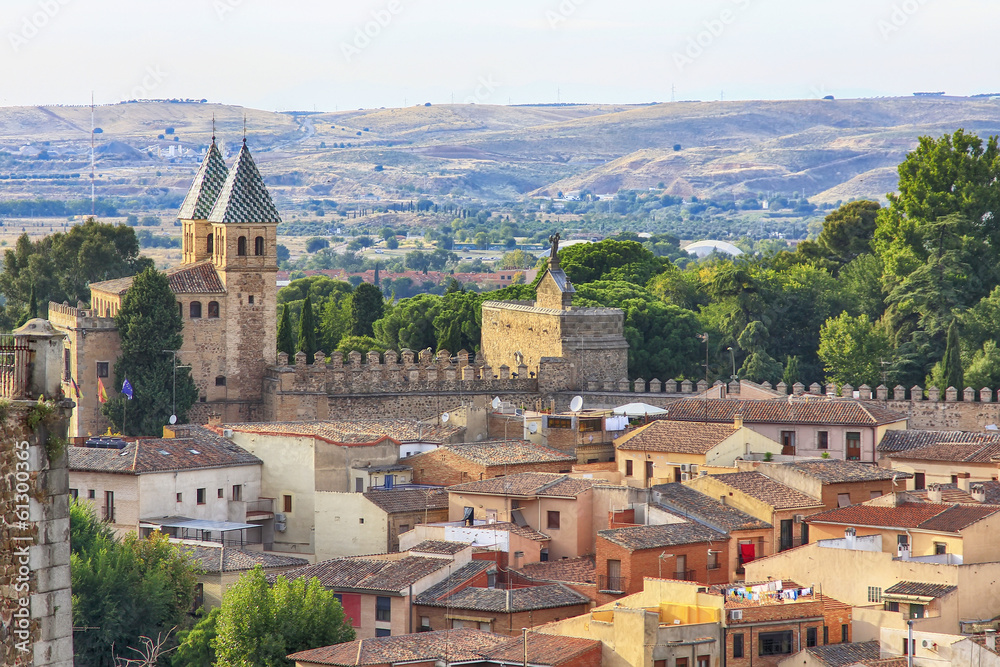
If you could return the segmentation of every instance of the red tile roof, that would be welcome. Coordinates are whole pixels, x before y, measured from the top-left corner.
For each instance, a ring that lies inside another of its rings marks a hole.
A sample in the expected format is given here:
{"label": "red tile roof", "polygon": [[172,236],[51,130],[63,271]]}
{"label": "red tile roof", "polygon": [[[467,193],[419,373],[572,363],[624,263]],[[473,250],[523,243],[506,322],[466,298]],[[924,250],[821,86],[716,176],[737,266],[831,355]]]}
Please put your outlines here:
{"label": "red tile roof", "polygon": [[875,404],[849,399],[787,397],[782,399],[763,399],[749,400],[727,399],[683,399],[670,405],[665,418],[672,420],[722,422],[732,423],[737,416],[741,415],[744,423],[767,423],[871,426],[898,422],[907,419],[904,415],[883,408]]}
{"label": "red tile roof", "polygon": [[616,443],[616,448],[620,450],[637,451],[649,451],[694,454],[700,455],[706,454],[720,443],[738,432],[731,424],[704,423],[664,420],[658,420],[635,430],[619,438]]}
{"label": "red tile roof", "polygon": [[[200,262],[183,265],[169,269],[165,272],[168,278],[170,288],[176,294],[226,294],[226,289],[219,276],[213,263],[206,260]],[[91,289],[113,294],[124,295],[132,285],[135,275],[111,280],[91,283]]]}
{"label": "red tile roof", "polygon": [[287,571],[282,575],[291,580],[304,577],[308,580],[316,576],[324,587],[332,589],[346,589],[372,591],[399,592],[429,575],[452,566],[453,561],[445,558],[406,556],[397,560],[388,560],[360,557],[333,559]]}
{"label": "red tile roof", "polygon": [[759,472],[739,472],[711,476],[715,479],[754,498],[770,505],[776,509],[791,509],[823,506],[820,501],[790,487],[773,480]]}
{"label": "red tile roof", "polygon": [[596,582],[596,568],[594,555],[581,557],[526,564],[515,571],[525,578],[534,581],[558,581],[572,583],[588,583],[592,584]]}
{"label": "red tile roof", "polygon": [[992,463],[1000,452],[1000,439],[993,435],[992,442],[975,441],[979,438],[964,442],[941,442],[908,449],[890,454],[888,458],[971,463]]}
{"label": "red tile roof", "polygon": [[333,444],[354,445],[366,445],[380,441],[387,437],[398,442],[412,441],[446,443],[464,431],[463,427],[440,425],[429,425],[414,419],[398,419],[362,419],[297,422],[238,423],[215,427],[220,433],[224,428],[240,432],[279,436],[286,435],[296,436],[301,435],[312,436]]}
{"label": "red tile roof", "polygon": [[505,441],[486,441],[474,443],[446,445],[440,448],[477,464],[485,466],[496,466],[556,462],[577,462],[577,457],[547,446],[524,440],[507,440]]}
{"label": "red tile roof", "polygon": [[807,517],[807,523],[830,523],[846,525],[926,530],[955,533],[999,511],[1000,506],[978,505],[952,505],[905,502],[893,507],[889,507],[861,504],[835,509]]}
{"label": "red tile roof", "polygon": [[448,487],[448,492],[486,494],[490,495],[545,496],[557,496],[574,497],[588,490],[600,480],[571,478],[565,474],[529,472],[469,482]]}

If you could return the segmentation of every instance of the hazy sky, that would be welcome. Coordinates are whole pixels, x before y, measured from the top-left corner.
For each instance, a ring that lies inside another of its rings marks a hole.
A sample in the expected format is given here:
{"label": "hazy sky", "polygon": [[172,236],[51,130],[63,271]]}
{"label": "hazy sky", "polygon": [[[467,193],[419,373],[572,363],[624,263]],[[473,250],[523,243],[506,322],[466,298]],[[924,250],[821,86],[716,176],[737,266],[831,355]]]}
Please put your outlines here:
{"label": "hazy sky", "polygon": [[186,97],[274,110],[327,110],[434,102],[522,103],[561,102],[637,103],[670,100],[673,85],[678,99],[764,99],[889,96],[939,90],[958,95],[1000,91],[1000,59],[995,32],[1000,23],[1000,2],[989,0],[282,0],[1,0],[0,5],[0,105],[88,104],[93,90],[98,104],[138,97]]}

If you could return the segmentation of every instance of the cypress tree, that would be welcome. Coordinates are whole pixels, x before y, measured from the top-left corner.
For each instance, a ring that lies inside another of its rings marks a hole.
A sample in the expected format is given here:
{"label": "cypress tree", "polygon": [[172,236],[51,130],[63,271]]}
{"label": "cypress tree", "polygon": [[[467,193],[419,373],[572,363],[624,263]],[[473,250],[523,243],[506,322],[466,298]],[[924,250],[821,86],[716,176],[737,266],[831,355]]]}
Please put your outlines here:
{"label": "cypress tree", "polygon": [[30,292],[28,315],[29,319],[38,318],[38,308],[35,287],[33,283]]}
{"label": "cypress tree", "polygon": [[313,310],[310,296],[307,295],[303,303],[302,310],[299,322],[298,343],[298,350],[306,353],[306,363],[311,365],[314,361],[314,354],[317,350],[316,333]]}
{"label": "cypress tree", "polygon": [[277,331],[277,350],[279,353],[284,352],[288,354],[290,363],[294,363],[295,346],[295,342],[291,328],[289,309],[287,304],[283,304],[281,316],[279,320]]}
{"label": "cypress tree", "polygon": [[947,334],[945,355],[943,360],[944,372],[945,388],[953,387],[958,391],[961,396],[964,386],[964,377],[960,353],[960,344],[957,323],[954,318],[948,328]]}

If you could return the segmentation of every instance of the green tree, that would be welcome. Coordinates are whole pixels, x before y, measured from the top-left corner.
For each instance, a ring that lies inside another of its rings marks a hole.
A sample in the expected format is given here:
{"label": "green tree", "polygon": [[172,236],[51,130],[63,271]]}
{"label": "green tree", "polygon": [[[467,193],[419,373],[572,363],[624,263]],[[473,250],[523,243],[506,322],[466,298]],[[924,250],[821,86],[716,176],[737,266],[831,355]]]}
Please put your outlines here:
{"label": "green tree", "polygon": [[943,379],[945,383],[945,388],[954,387],[961,393],[964,388],[964,377],[957,321],[953,320],[948,328],[945,352],[943,360],[944,372]]}
{"label": "green tree", "polygon": [[182,322],[175,295],[170,288],[166,275],[150,268],[137,275],[122,299],[122,306],[115,318],[119,334],[121,355],[115,363],[116,389],[120,389],[124,380],[129,380],[134,392],[133,401],[119,395],[101,406],[101,411],[120,432],[130,435],[160,435],[172,412],[174,403],[174,380],[176,372],[176,417],[181,424],[185,422],[188,409],[197,400],[198,392],[188,368],[173,368],[173,356],[164,350],[179,350],[182,344]]}
{"label": "green tree", "polygon": [[385,348],[399,351],[405,349],[419,351],[428,348],[437,349],[438,334],[435,325],[435,319],[440,312],[443,304],[443,297],[427,294],[421,294],[401,301],[374,324],[375,337]]}
{"label": "green tree", "polygon": [[560,264],[574,285],[598,281],[625,281],[640,285],[644,285],[654,276],[663,271],[663,262],[641,244],[633,241],[621,241],[607,239],[598,243],[572,245],[559,251]]}
{"label": "green tree", "polygon": [[314,361],[317,344],[316,329],[311,297],[307,295],[303,303],[301,315],[299,319],[299,327],[297,343],[298,351],[303,351],[306,355],[306,363],[311,365]]}
{"label": "green tree", "polygon": [[214,644],[217,635],[216,631],[217,621],[221,608],[215,607],[209,612],[203,615],[200,621],[191,629],[179,632],[177,636],[178,648],[171,658],[171,667],[215,667],[217,660]]}
{"label": "green tree", "polygon": [[418,250],[407,252],[404,258],[405,266],[408,270],[426,273],[430,265],[428,254]]}
{"label": "green tree", "polygon": [[386,240],[386,248],[392,250],[399,249],[399,243],[398,239],[394,237],[390,237],[390,238]]}
{"label": "green tree", "polygon": [[362,336],[344,335],[338,344],[335,351],[345,357],[351,352],[356,351],[361,353],[366,360],[367,353],[371,351],[385,352],[387,348],[379,343],[377,340],[369,336]]}
{"label": "green tree", "polygon": [[73,625],[81,630],[74,632],[75,663],[92,667],[113,667],[115,663],[113,652],[125,656],[128,647],[139,647],[142,636],[154,638],[176,627],[185,628],[188,623],[188,613],[194,600],[196,578],[191,564],[162,533],[153,533],[149,538],[140,538],[133,532],[121,540],[114,538],[94,515],[93,510],[74,503],[70,513],[71,534],[79,540],[71,543],[71,564]]}
{"label": "green tree", "polygon": [[298,651],[352,641],[355,634],[333,592],[325,589],[315,577],[307,582],[303,577],[290,582],[280,574],[272,587],[268,585],[262,567],[258,567],[243,576],[227,592],[217,617],[215,646],[219,667],[290,667],[293,663],[284,657]]}
{"label": "green tree", "polygon": [[314,237],[307,240],[305,246],[306,253],[314,253],[322,249],[329,248],[329,242],[326,238]]}
{"label": "green tree", "polygon": [[792,387],[795,383],[800,382],[799,358],[797,356],[787,355],[783,373],[782,380],[788,387]]}
{"label": "green tree", "polygon": [[537,262],[537,257],[523,250],[518,249],[506,253],[502,256],[499,264],[499,268],[507,270],[522,269],[530,269],[534,267]]}
{"label": "green tree", "polygon": [[352,294],[350,316],[350,334],[358,336],[374,336],[373,324],[382,317],[385,306],[384,298],[379,287],[366,283],[361,283]]}
{"label": "green tree", "polygon": [[282,304],[281,311],[281,315],[278,322],[277,331],[277,350],[279,353],[283,352],[288,355],[290,363],[294,363],[295,345],[289,313],[288,304]]}
{"label": "green tree", "polygon": [[851,261],[862,254],[871,252],[871,241],[875,232],[877,218],[882,205],[875,201],[862,200],[846,203],[826,216],[822,230],[816,241],[827,257],[842,265]]}
{"label": "green tree", "polygon": [[35,289],[34,285],[32,285],[30,293],[28,312],[28,319],[38,318],[38,307]]}
{"label": "green tree", "polygon": [[474,353],[479,347],[481,336],[481,301],[478,294],[461,292],[454,292],[445,295],[440,302],[440,307],[433,319],[436,342],[436,350],[447,350],[453,354],[463,350]]}
{"label": "green tree", "polygon": [[965,385],[975,388],[988,388],[992,389],[1000,385],[1000,349],[994,340],[987,340],[982,347],[974,353],[965,371]]}
{"label": "green tree", "polygon": [[871,322],[866,314],[854,317],[844,312],[837,317],[827,320],[820,332],[819,357],[823,362],[827,381],[839,384],[851,384],[856,387],[864,384],[875,387],[881,384],[882,362],[891,360],[892,352],[889,337],[878,323]]}
{"label": "green tree", "polygon": [[744,329],[738,340],[738,344],[741,349],[748,353],[739,372],[740,377],[755,382],[769,381],[775,385],[782,374],[782,365],[766,353],[766,349],[770,336],[769,331],[760,321],[753,321]]}

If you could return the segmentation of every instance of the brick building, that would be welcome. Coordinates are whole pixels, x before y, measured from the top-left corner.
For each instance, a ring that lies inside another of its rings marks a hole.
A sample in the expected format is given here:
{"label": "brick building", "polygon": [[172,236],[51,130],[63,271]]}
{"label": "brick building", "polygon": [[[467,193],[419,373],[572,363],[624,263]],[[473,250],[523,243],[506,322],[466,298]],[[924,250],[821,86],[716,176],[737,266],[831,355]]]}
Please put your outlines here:
{"label": "brick building", "polygon": [[266,573],[279,573],[307,565],[308,561],[302,558],[246,549],[224,547],[220,544],[198,545],[187,543],[180,547],[183,553],[196,568],[197,586],[197,597],[194,608],[204,606],[207,610],[221,606],[223,595],[245,573],[260,565]]}
{"label": "brick building", "polygon": [[467,482],[526,472],[569,473],[576,457],[548,447],[523,440],[507,440],[460,444],[451,444],[407,458],[405,463],[412,468],[414,483],[450,486]]}
{"label": "brick building", "polygon": [[911,478],[911,473],[889,469],[855,461],[844,461],[830,458],[780,463],[758,463],[755,470],[778,482],[793,488],[811,497],[819,499],[825,510],[865,502],[906,488],[907,480]]}
{"label": "brick building", "polygon": [[895,432],[878,447],[883,458],[881,463],[912,478],[906,487],[913,490],[925,489],[932,484],[951,484],[960,486],[968,494],[971,483],[996,481],[1000,472],[1000,433],[978,433],[906,430]]}
{"label": "brick building", "polygon": [[559,637],[532,632],[527,633],[527,655],[522,636],[512,637],[469,628],[457,630],[428,632],[401,636],[367,639],[299,652],[287,657],[298,667],[417,667],[432,667],[443,664],[460,664],[472,667],[507,667],[521,663],[525,660],[534,667],[601,667],[602,645],[599,640]]}
{"label": "brick building", "polygon": [[729,562],[729,538],[725,534],[696,522],[636,526],[604,530],[597,532],[596,553],[596,567],[599,591],[622,594],[631,594],[642,590],[644,577],[651,577],[700,582],[704,584],[719,584],[728,581],[727,573],[721,564]]}

